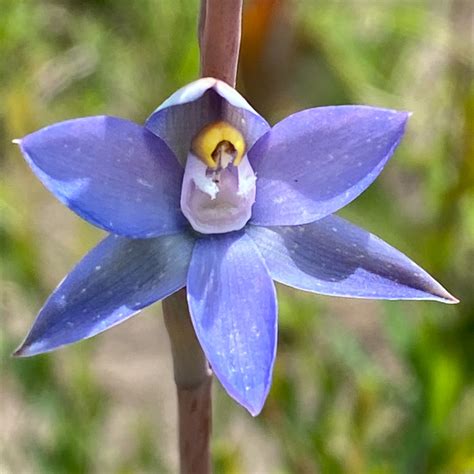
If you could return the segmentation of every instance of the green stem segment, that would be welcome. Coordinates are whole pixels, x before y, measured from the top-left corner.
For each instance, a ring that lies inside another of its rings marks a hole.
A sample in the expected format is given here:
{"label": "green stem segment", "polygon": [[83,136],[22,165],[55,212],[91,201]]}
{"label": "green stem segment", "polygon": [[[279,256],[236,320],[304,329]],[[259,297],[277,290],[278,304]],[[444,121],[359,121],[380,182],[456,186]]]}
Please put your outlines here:
{"label": "green stem segment", "polygon": [[[204,354],[196,337],[189,313],[186,297],[186,290],[184,289],[163,300],[163,313],[171,344],[178,402],[180,469],[181,474],[209,474],[211,470],[210,449],[211,423],[211,391],[212,373]],[[213,77],[222,80],[235,87],[241,36],[242,0],[201,0],[201,8],[199,24],[199,37],[201,68],[201,77]]]}

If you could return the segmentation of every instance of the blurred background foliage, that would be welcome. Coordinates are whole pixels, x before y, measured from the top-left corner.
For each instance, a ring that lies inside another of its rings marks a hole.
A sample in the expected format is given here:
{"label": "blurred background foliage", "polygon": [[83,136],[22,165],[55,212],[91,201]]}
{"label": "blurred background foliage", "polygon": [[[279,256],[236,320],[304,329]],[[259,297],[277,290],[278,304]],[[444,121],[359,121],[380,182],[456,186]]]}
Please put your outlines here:
{"label": "blurred background foliage", "polygon": [[[341,213],[409,254],[462,300],[456,307],[427,302],[380,302],[330,298],[299,293],[280,287],[280,343],[272,390],[262,415],[253,419],[215,384],[213,460],[216,473],[444,473],[474,473],[474,166],[473,3],[468,0],[258,0],[246,2],[239,88],[271,124],[299,109],[330,104],[361,103],[413,111],[407,136],[383,174],[367,192]],[[84,115],[110,114],[141,122],[166,96],[198,75],[198,49],[196,41],[197,0],[0,0],[0,123],[1,387],[0,472],[5,473],[176,473],[175,404],[168,344],[158,305],[106,334],[50,355],[17,361],[8,356],[21,340],[45,298],[74,263],[103,236],[57,203],[33,176],[10,140],[53,122]]]}

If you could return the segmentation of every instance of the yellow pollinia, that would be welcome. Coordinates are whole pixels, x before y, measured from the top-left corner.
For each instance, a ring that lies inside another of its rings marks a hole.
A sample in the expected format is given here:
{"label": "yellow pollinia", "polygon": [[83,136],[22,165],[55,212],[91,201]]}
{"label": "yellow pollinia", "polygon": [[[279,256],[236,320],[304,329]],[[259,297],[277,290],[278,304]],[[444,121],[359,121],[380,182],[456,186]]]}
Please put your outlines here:
{"label": "yellow pollinia", "polygon": [[217,155],[219,150],[223,145],[227,145],[226,148],[230,148],[234,157],[232,162],[234,166],[238,166],[245,153],[245,142],[243,136],[238,130],[228,123],[224,121],[216,121],[205,126],[193,139],[191,147],[193,153],[211,169],[217,169],[220,165]]}

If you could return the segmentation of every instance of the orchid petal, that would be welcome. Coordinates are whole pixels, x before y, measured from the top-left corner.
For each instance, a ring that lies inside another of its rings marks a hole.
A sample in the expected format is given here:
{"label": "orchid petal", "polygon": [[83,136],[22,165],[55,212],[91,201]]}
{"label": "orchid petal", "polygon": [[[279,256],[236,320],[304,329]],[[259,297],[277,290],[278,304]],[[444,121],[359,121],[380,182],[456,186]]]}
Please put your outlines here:
{"label": "orchid petal", "polygon": [[260,255],[251,239],[244,234],[232,233],[197,240],[193,253],[187,282],[188,300],[192,319],[198,339],[216,375],[230,396],[247,408],[252,415],[257,415],[261,410],[270,387],[272,370],[276,352],[277,328],[277,306],[274,286]]}
{"label": "orchid petal", "polygon": [[362,106],[340,106],[310,109],[295,114],[281,121],[259,140],[249,152],[249,159],[258,179],[256,202],[253,208],[252,222],[257,225],[297,225],[312,222],[338,210],[360,195],[377,177],[402,138],[408,113]]}
{"label": "orchid petal", "polygon": [[147,120],[145,126],[166,142],[176,155],[180,163],[184,166],[191,147],[192,140],[203,127],[214,121],[226,121],[239,130],[244,137],[247,150],[270,128],[268,124],[249,104],[237,91],[222,81],[212,78],[204,78],[189,84],[176,92],[151,114]]}
{"label": "orchid petal", "polygon": [[456,299],[452,296],[426,272],[403,254],[372,234],[336,216],[329,216],[323,219],[310,224],[295,226],[269,227],[248,226],[247,231],[256,244],[264,259],[272,278],[286,285],[321,294],[359,298],[433,300],[449,303],[457,303]]}
{"label": "orchid petal", "polygon": [[114,233],[137,238],[151,237],[178,232],[188,224],[180,211],[180,189],[183,173],[171,151],[163,141],[143,127],[122,119],[104,116],[71,120],[53,125],[33,133],[18,141],[24,155],[32,169],[48,189],[62,202],[90,223]]}
{"label": "orchid petal", "polygon": [[106,238],[84,258],[60,284],[47,301],[34,323],[32,328],[25,341],[15,354],[19,356],[29,356],[50,351],[57,348],[95,335],[126,320],[144,308],[184,287],[194,240],[186,234],[176,234],[152,239],[129,239],[114,235]]}

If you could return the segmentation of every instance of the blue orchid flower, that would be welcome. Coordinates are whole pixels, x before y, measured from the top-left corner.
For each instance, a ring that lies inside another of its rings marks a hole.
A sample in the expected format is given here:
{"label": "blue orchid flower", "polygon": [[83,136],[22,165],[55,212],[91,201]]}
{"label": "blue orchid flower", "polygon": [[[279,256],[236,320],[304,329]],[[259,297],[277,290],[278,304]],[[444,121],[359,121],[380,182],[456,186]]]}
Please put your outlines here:
{"label": "blue orchid flower", "polygon": [[183,87],[163,103],[142,126],[123,119],[106,116],[80,118],[52,125],[16,141],[35,174],[58,199],[89,222],[111,233],[72,270],[48,299],[16,355],[27,356],[46,352],[97,334],[131,317],[142,309],[186,286],[191,318],[198,338],[212,369],[229,395],[255,415],[260,412],[270,388],[277,343],[277,304],[274,281],[299,289],[327,295],[362,298],[434,300],[452,304],[458,301],[413,261],[375,236],[332,214],[360,195],[380,173],[403,136],[408,113],[364,106],[321,107],[297,112],[271,127],[235,89],[214,78],[203,78]]}

